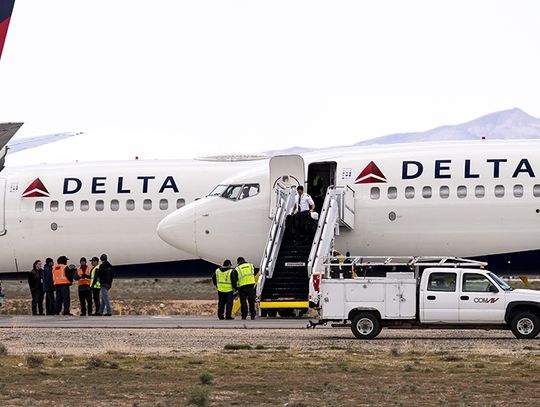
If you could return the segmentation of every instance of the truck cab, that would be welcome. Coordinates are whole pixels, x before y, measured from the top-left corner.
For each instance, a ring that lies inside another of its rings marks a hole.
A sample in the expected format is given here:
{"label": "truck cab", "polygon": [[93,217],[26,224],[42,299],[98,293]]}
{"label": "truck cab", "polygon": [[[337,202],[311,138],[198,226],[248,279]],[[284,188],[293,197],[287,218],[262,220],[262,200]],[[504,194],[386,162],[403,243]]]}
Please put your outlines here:
{"label": "truck cab", "polygon": [[350,320],[353,333],[358,339],[370,339],[378,335],[383,327],[479,329],[510,329],[518,339],[531,339],[536,337],[540,330],[540,291],[525,289],[514,289],[492,272],[483,268],[429,267],[416,275],[412,272],[398,273],[388,272],[385,277],[359,277],[351,279],[322,279],[321,284],[321,298],[320,313],[323,320],[346,322]]}

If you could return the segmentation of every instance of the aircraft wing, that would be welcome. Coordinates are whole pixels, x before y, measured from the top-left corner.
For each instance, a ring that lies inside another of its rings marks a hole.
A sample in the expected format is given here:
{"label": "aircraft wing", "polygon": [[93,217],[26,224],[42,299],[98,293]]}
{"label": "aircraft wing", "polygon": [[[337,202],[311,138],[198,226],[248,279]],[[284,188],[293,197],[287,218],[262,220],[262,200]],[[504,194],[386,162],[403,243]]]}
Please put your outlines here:
{"label": "aircraft wing", "polygon": [[12,153],[21,151],[52,143],[60,140],[72,137],[83,133],[65,132],[67,133],[60,133],[48,135],[32,137],[24,138],[15,140],[8,144],[8,153]]}
{"label": "aircraft wing", "polygon": [[24,123],[0,123],[0,150],[4,148],[10,140],[20,128],[23,124]]}

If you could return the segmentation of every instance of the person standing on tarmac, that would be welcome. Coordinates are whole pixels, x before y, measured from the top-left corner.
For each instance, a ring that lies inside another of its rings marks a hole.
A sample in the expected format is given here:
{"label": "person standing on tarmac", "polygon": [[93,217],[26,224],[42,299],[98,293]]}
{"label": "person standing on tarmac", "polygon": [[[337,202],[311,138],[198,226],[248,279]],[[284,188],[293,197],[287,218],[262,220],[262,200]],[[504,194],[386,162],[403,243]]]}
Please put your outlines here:
{"label": "person standing on tarmac", "polygon": [[52,273],[54,262],[52,258],[47,258],[43,270],[43,286],[45,298],[45,306],[47,315],[55,315],[55,306],[54,285],[53,280]]}
{"label": "person standing on tarmac", "polygon": [[237,285],[237,273],[233,273],[231,260],[225,260],[222,267],[218,268],[212,277],[212,281],[218,292],[218,318],[221,320],[225,319],[228,320],[233,320],[232,314],[233,300],[233,293]]}
{"label": "person standing on tarmac", "polygon": [[43,288],[43,275],[42,264],[40,260],[36,260],[33,265],[33,269],[28,275],[28,280],[29,286],[32,296],[32,315],[38,315],[38,309],[39,311],[39,315],[44,315],[43,310],[43,301],[44,297]]}
{"label": "person standing on tarmac", "polygon": [[108,262],[108,258],[106,254],[103,254],[100,256],[101,264],[99,267],[98,274],[98,280],[101,286],[101,302],[100,307],[97,313],[99,317],[104,314],[102,313],[106,310],[105,316],[111,316],[112,312],[109,295],[109,290],[111,289],[114,276],[113,275],[113,270],[112,265]]}
{"label": "person standing on tarmac", "polygon": [[90,268],[88,267],[86,258],[82,257],[80,260],[80,267],[77,271],[75,278],[78,282],[78,293],[80,304],[80,310],[81,308],[80,316],[92,315],[92,301],[90,283],[91,283],[90,276]]}
{"label": "person standing on tarmac", "polygon": [[238,264],[235,270],[237,275],[237,285],[241,306],[241,313],[243,321],[247,318],[248,310],[248,303],[249,305],[249,312],[252,320],[255,319],[255,276],[254,265],[246,262],[246,260],[242,257],[238,257],[237,262]]}
{"label": "person standing on tarmac", "polygon": [[74,274],[70,267],[68,269],[67,262],[68,258],[65,256],[61,256],[57,259],[57,263],[53,268],[52,275],[53,273],[53,281],[56,291],[56,301],[55,314],[59,315],[63,307],[63,315],[72,315],[70,312],[70,287],[73,281]]}
{"label": "person standing on tarmac", "polygon": [[91,294],[93,299],[95,312],[93,315],[96,316],[98,315],[98,311],[100,308],[100,297],[101,285],[98,278],[99,270],[99,259],[94,256],[91,260],[90,282]]}

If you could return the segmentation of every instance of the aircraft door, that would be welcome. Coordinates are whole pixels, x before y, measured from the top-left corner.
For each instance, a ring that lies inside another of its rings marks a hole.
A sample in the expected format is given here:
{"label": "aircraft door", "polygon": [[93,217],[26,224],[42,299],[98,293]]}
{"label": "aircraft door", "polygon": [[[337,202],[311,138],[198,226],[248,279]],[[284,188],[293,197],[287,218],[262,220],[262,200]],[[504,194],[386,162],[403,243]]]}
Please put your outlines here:
{"label": "aircraft door", "polygon": [[6,234],[5,221],[5,209],[6,187],[6,179],[0,178],[0,236],[2,236]]}
{"label": "aircraft door", "polygon": [[276,156],[271,158],[269,163],[270,167],[270,184],[271,188],[270,195],[270,211],[269,216],[271,219],[274,215],[274,211],[276,202],[276,196],[274,192],[275,188],[279,185],[283,187],[296,187],[300,185],[304,186],[305,182],[305,167],[303,158],[298,155],[286,155],[282,156]]}

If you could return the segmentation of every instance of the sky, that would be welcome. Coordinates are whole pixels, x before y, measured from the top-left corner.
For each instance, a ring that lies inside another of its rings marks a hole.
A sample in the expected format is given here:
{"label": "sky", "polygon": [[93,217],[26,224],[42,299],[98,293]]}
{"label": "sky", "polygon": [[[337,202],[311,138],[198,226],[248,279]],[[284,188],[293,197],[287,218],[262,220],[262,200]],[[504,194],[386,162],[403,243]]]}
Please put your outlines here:
{"label": "sky", "polygon": [[16,138],[69,131],[83,131],[84,135],[9,156],[7,166],[33,163],[143,158],[148,159],[186,158],[210,154],[258,152],[295,146],[318,147],[345,145],[395,132],[422,131],[441,125],[461,123],[495,111],[516,107],[540,118],[540,1],[431,1],[262,1],[194,0],[17,0],[0,66],[0,121],[25,121]]}

